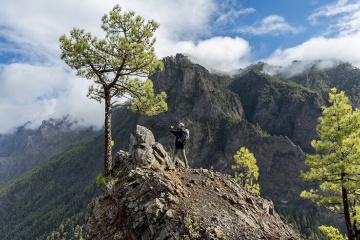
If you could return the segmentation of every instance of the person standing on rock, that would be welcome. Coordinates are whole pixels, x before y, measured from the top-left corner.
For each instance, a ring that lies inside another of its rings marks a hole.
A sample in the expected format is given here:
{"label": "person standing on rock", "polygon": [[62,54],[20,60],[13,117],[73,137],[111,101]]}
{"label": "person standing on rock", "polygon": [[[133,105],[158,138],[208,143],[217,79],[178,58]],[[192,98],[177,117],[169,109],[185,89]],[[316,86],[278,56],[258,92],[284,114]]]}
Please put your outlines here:
{"label": "person standing on rock", "polygon": [[180,151],[186,168],[189,168],[188,162],[185,151],[185,146],[189,138],[189,130],[184,127],[186,126],[182,123],[179,123],[179,127],[178,129],[174,129],[174,126],[171,126],[171,132],[175,135],[176,139],[175,142],[175,146],[173,160],[174,164],[176,164],[176,159],[179,149]]}

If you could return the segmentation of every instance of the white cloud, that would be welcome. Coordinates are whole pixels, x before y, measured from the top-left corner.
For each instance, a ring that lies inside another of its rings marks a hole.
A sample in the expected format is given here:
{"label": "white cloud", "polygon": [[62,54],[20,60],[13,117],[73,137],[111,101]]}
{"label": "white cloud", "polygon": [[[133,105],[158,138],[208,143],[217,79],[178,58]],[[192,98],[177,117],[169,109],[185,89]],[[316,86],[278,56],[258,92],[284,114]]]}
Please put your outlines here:
{"label": "white cloud", "polygon": [[186,41],[174,42],[167,40],[161,40],[157,43],[165,47],[158,51],[158,55],[163,56],[168,56],[173,55],[176,53],[182,53],[188,55],[190,59],[211,71],[226,72],[233,72],[248,65],[251,51],[251,48],[248,42],[241,38],[219,37],[214,37],[206,40],[200,41],[196,44],[191,41]]}
{"label": "white cloud", "polygon": [[243,8],[245,9],[238,10],[232,9],[225,13],[221,14],[220,15],[216,20],[216,22],[217,24],[222,23],[226,23],[228,21],[232,21],[232,20],[237,18],[241,15],[254,12],[256,10],[253,8]]}
{"label": "white cloud", "polygon": [[184,41],[184,40],[197,38],[207,33],[211,30],[211,27],[209,19],[217,11],[217,6],[214,0],[184,0],[180,1],[172,0],[153,0],[151,1],[130,1],[124,4],[124,11],[133,10],[144,18],[147,19],[152,19],[156,21],[160,24],[160,28],[157,30],[156,35],[159,38],[165,38],[174,41]]}
{"label": "white cloud", "polygon": [[340,35],[350,35],[355,33],[360,32],[360,0],[347,1],[349,0],[340,0],[335,3],[333,3],[323,6],[317,10],[312,14],[308,18],[311,24],[315,25],[319,25],[323,22],[328,26],[326,32],[329,35],[334,33]]}
{"label": "white cloud", "polygon": [[103,107],[98,103],[85,97],[89,83],[75,76],[64,68],[53,66],[48,67],[44,66],[35,66],[28,64],[18,64],[14,63],[3,67],[0,73],[0,112],[2,117],[0,119],[0,133],[4,133],[12,129],[29,121],[32,122],[32,126],[37,126],[44,120],[52,117],[58,118],[68,114],[73,118],[78,119],[80,125],[88,125],[93,124],[101,127],[103,120]]}
{"label": "white cloud", "polygon": [[246,66],[249,64],[250,51],[250,47],[247,41],[246,41],[241,38],[219,37],[215,37],[210,39],[202,41],[195,45],[193,45],[184,52],[188,54],[191,59],[205,67],[211,71],[227,72],[230,73]]}
{"label": "white cloud", "polygon": [[8,30],[5,32],[1,31],[1,35],[11,41],[18,44],[18,47],[26,54],[32,58],[41,55],[41,60],[48,55],[54,57],[58,57],[59,53],[59,38],[61,34],[68,33],[75,26],[86,29],[91,32],[99,32],[100,28],[100,20],[102,15],[110,10],[112,5],[108,3],[99,4],[96,0],[82,1],[63,1],[51,2],[44,0],[37,0],[29,2],[25,0],[9,1],[1,0],[0,19],[0,28]]}
{"label": "white cloud", "polygon": [[295,47],[290,48],[283,50],[279,49],[273,53],[270,57],[264,60],[264,61],[274,65],[286,65],[291,64],[292,61],[297,60],[303,61],[326,60],[331,60],[349,62],[358,67],[360,67],[360,48],[354,47],[359,44],[360,40],[360,33],[349,36],[345,36],[334,38],[328,38],[322,37],[312,38],[302,44]]}
{"label": "white cloud", "polygon": [[[313,24],[321,25],[321,21],[325,24],[331,26],[320,36],[311,38],[299,45],[288,49],[277,49],[269,58],[262,60],[275,65],[289,65],[293,60],[308,61],[315,61],[319,60],[341,62],[350,62],[355,66],[360,68],[360,48],[357,47],[360,41],[360,0],[355,0],[350,2],[347,0],[340,0],[334,3],[323,6],[314,12],[309,18]],[[332,38],[328,36],[332,34]]]}
{"label": "white cloud", "polygon": [[76,77],[73,71],[70,71],[60,59],[59,38],[62,34],[68,34],[73,27],[79,27],[100,35],[100,21],[103,14],[109,12],[114,4],[110,3],[101,3],[92,0],[86,1],[67,1],[49,2],[44,0],[28,1],[23,0],[9,1],[0,0],[0,37],[5,38],[7,42],[0,42],[0,54],[6,55],[10,53],[17,55],[11,58],[8,64],[3,64],[0,69],[0,127],[0,133],[4,133],[29,121],[33,122],[30,126],[36,126],[46,119],[60,117],[69,114],[81,124],[93,124],[99,126],[103,124],[103,107],[97,102],[86,97],[87,89],[90,81]]}
{"label": "white cloud", "polygon": [[270,15],[259,22],[254,25],[250,26],[243,26],[239,27],[236,31],[239,33],[244,33],[254,35],[268,35],[266,34],[278,36],[276,35],[296,34],[299,32],[305,30],[301,27],[294,27],[287,23],[283,17],[276,15]]}
{"label": "white cloud", "polygon": [[347,0],[339,0],[335,3],[333,3],[323,6],[309,16],[309,20],[313,23],[317,23],[319,17],[331,17],[339,15],[353,13],[359,10],[360,6],[360,4],[357,0],[353,3],[349,3],[349,1]]}
{"label": "white cloud", "polygon": [[[92,82],[74,76],[74,71],[69,70],[60,59],[59,38],[62,34],[68,34],[73,27],[83,28],[85,31],[101,37],[103,33],[100,27],[101,23],[101,17],[109,12],[116,3],[122,5],[124,11],[132,10],[146,19],[153,19],[160,23],[160,27],[156,32],[157,41],[156,48],[159,58],[183,52],[185,48],[188,54],[199,59],[206,55],[208,59],[203,63],[209,67],[216,66],[223,70],[230,69],[245,60],[249,50],[247,43],[239,38],[216,38],[198,41],[201,36],[210,35],[211,28],[210,19],[217,10],[217,6],[214,0],[194,0],[174,1],[164,0],[115,2],[111,1],[100,2],[95,0],[66,0],[54,2],[43,0],[35,0],[30,2],[25,0],[10,1],[0,0],[0,55],[7,56],[11,53],[14,57],[0,67],[0,111],[1,115],[0,124],[0,134],[31,120],[35,124],[51,117],[60,117],[67,114],[86,123],[103,124],[103,106],[93,100],[89,100],[86,96],[88,85]],[[233,51],[224,58],[220,52]],[[213,48],[210,52],[205,46]]]}

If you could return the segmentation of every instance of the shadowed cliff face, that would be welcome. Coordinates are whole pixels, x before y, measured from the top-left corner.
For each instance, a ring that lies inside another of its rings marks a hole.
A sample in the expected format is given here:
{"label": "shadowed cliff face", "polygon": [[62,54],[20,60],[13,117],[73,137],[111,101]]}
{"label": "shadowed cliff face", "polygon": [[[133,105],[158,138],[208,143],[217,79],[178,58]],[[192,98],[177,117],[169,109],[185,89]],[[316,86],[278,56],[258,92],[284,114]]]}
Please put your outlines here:
{"label": "shadowed cliff face", "polygon": [[164,70],[156,73],[150,78],[156,83],[154,88],[158,91],[165,91],[168,95],[167,101],[172,105],[167,114],[175,115],[176,118],[186,117],[190,116],[196,119],[204,119],[209,117],[207,116],[218,116],[232,114],[234,118],[241,118],[243,113],[242,107],[236,95],[224,88],[220,88],[214,77],[204,68],[199,65],[193,64],[192,62],[182,55],[178,55],[175,57],[164,58]]}
{"label": "shadowed cliff face", "polygon": [[135,135],[130,138],[130,152],[120,151],[117,156],[113,173],[116,177],[107,185],[107,189],[104,194],[97,198],[88,206],[86,230],[88,239],[146,239],[245,239],[304,239],[284,222],[274,210],[273,203],[249,192],[240,187],[230,176],[202,169],[186,169],[175,167],[161,144],[156,142],[151,131],[141,126],[137,126]]}
{"label": "shadowed cliff face", "polygon": [[255,125],[258,124],[269,133],[273,135],[282,135],[286,136],[290,139],[297,145],[301,146],[304,151],[311,153],[312,149],[310,142],[317,137],[315,129],[318,122],[318,117],[322,114],[321,106],[326,105],[321,95],[309,89],[299,85],[282,82],[267,75],[262,75],[253,71],[249,71],[248,73],[240,77],[235,78],[229,88],[239,95],[244,109],[247,121]]}

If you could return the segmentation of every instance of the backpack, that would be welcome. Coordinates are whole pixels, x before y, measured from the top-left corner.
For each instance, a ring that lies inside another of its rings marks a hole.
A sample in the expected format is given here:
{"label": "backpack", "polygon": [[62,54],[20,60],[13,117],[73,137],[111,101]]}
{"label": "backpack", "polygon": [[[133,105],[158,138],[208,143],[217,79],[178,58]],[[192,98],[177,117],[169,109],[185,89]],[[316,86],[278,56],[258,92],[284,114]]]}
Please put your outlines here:
{"label": "backpack", "polygon": [[182,132],[182,135],[180,139],[183,144],[186,144],[188,142],[189,138],[189,131],[188,129],[184,129]]}

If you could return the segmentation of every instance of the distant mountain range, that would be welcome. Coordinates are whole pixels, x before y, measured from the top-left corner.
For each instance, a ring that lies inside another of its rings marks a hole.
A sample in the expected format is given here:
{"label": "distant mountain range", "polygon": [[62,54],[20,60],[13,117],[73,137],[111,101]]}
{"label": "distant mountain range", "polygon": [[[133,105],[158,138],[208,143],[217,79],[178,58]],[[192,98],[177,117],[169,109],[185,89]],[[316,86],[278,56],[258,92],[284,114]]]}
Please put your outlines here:
{"label": "distant mountain range", "polygon": [[[341,63],[331,68],[321,68],[317,61],[296,76],[285,69],[276,68],[265,63],[260,63],[247,67],[234,76],[230,76],[211,73],[200,65],[192,63],[186,56],[179,54],[173,57],[163,58],[164,69],[150,77],[154,84],[155,92],[165,91],[169,95],[167,99],[169,110],[156,116],[149,117],[136,115],[126,109],[117,109],[113,115],[113,139],[115,140],[114,153],[121,149],[127,150],[129,137],[138,124],[150,129],[159,143],[171,153],[174,140],[169,131],[169,126],[183,121],[190,132],[190,140],[187,148],[189,163],[192,168],[206,168],[228,174],[233,174],[230,166],[234,164],[233,155],[243,146],[248,148],[255,155],[259,167],[261,196],[273,200],[276,209],[293,222],[294,226],[308,236],[318,236],[314,226],[321,223],[336,224],[331,215],[319,211],[309,202],[299,197],[300,192],[310,185],[300,180],[299,171],[305,168],[305,154],[313,152],[309,142],[318,137],[315,130],[321,111],[321,106],[326,105],[329,89],[333,87],[344,90],[355,107],[360,106],[360,70],[347,63]],[[63,131],[61,127],[66,121],[46,121],[35,131],[20,128],[14,135],[0,135],[0,218],[0,239],[44,239],[52,234],[68,232],[66,239],[72,239],[76,225],[81,226],[87,205],[93,197],[98,195],[101,190],[95,183],[96,176],[103,171],[103,132],[89,129]],[[299,62],[295,62],[288,68],[293,70]]]}
{"label": "distant mountain range", "polygon": [[0,187],[24,173],[40,165],[46,161],[52,156],[63,151],[72,144],[81,140],[83,140],[93,135],[95,132],[92,127],[84,128],[75,128],[75,123],[68,120],[68,116],[61,119],[54,119],[44,120],[39,128],[34,130],[27,127],[27,123],[17,129],[14,133],[8,134],[0,135]]}

